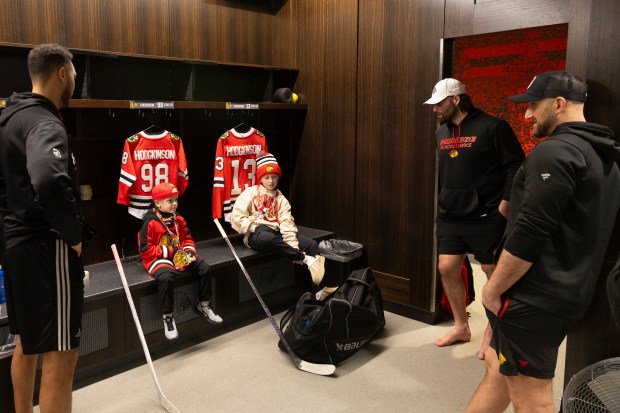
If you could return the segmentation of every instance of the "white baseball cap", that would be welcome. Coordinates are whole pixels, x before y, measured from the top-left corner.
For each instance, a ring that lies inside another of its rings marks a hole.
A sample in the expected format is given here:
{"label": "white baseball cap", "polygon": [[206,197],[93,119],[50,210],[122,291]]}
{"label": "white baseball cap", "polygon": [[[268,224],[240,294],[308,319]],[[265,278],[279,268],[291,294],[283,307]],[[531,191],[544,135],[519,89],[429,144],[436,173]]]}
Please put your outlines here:
{"label": "white baseball cap", "polygon": [[427,100],[424,104],[428,104],[433,105],[438,103],[445,99],[446,97],[460,95],[466,93],[466,89],[464,84],[457,80],[453,78],[447,78],[440,81],[435,85],[433,89],[431,98]]}

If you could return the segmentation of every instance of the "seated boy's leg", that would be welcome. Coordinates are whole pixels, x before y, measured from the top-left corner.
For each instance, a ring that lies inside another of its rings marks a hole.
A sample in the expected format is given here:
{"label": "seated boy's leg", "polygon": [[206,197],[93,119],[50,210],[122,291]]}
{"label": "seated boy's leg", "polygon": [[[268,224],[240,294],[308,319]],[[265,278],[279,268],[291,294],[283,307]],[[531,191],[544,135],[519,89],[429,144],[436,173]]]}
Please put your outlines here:
{"label": "seated boy's leg", "polygon": [[157,301],[162,314],[171,314],[174,309],[174,294],[173,285],[175,278],[174,272],[166,270],[163,270],[155,275],[156,280],[158,285],[158,296]]}
{"label": "seated boy's leg", "polygon": [[200,260],[190,267],[190,270],[199,277],[199,301],[196,307],[198,313],[206,317],[209,322],[217,324],[222,323],[223,319],[213,311],[211,301],[212,293],[210,267],[204,260]]}
{"label": "seated boy's leg", "polygon": [[284,241],[280,233],[265,226],[259,226],[249,238],[248,243],[251,248],[258,251],[279,253],[278,254],[289,257],[293,260],[301,260],[305,257],[302,252],[292,247]]}
{"label": "seated boy's leg", "polygon": [[199,277],[199,301],[203,302],[207,302],[211,300],[212,294],[211,280],[210,267],[204,260],[200,259],[191,267],[190,266],[191,271]]}
{"label": "seated boy's leg", "polygon": [[299,249],[304,252],[308,255],[314,256],[319,255],[319,251],[318,244],[314,239],[298,234],[297,236],[299,244]]}
{"label": "seated boy's leg", "polygon": [[[318,243],[312,239],[298,234],[298,239],[300,250],[306,252],[306,258],[304,262],[308,267],[314,284],[317,286],[322,282],[325,272],[325,258],[319,255]],[[330,286],[330,293],[336,289],[336,286]]]}

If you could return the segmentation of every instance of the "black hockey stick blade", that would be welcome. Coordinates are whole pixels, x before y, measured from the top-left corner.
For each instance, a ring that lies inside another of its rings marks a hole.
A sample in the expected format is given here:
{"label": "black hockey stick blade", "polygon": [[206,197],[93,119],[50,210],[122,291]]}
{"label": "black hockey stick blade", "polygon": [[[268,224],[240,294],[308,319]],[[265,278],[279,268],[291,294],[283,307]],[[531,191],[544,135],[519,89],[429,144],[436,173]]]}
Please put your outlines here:
{"label": "black hockey stick blade", "polygon": [[319,375],[327,376],[333,374],[336,368],[333,364],[318,364],[305,361],[298,357],[287,342],[280,328],[266,305],[247,271],[241,261],[223,228],[217,219],[213,219],[216,226],[229,247],[249,284],[264,310],[282,342],[283,342],[287,352],[299,370]]}

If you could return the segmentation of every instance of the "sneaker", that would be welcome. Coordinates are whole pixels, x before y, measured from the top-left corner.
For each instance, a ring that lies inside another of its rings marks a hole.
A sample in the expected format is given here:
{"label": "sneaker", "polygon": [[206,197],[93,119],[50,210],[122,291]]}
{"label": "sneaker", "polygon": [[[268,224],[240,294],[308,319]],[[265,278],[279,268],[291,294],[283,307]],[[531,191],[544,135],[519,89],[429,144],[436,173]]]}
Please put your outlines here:
{"label": "sneaker", "polygon": [[319,290],[316,294],[316,299],[320,301],[324,300],[326,298],[330,295],[335,291],[336,291],[337,287],[324,287],[323,289]]}
{"label": "sneaker", "polygon": [[163,318],[164,327],[165,335],[168,340],[172,340],[177,338],[178,336],[178,330],[177,332],[175,321],[172,315],[164,315]]}
{"label": "sneaker", "polygon": [[223,319],[218,315],[208,306],[207,307],[203,307],[200,303],[198,303],[197,308],[198,312],[207,318],[208,321],[215,324],[223,323]]}
{"label": "sneaker", "polygon": [[315,261],[308,267],[312,277],[312,280],[315,285],[319,285],[323,278],[325,271],[325,259],[323,256],[317,255]]}

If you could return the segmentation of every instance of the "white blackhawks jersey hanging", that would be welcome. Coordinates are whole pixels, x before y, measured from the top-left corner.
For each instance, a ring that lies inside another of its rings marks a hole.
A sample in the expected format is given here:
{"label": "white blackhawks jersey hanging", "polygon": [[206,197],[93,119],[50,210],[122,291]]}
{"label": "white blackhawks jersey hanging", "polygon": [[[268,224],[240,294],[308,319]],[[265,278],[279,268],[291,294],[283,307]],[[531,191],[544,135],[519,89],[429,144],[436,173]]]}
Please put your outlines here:
{"label": "white blackhawks jersey hanging", "polygon": [[183,194],[188,184],[188,175],[187,164],[181,138],[167,131],[157,134],[148,134],[142,131],[126,139],[124,146],[118,192],[117,203],[129,206],[128,212],[135,217],[143,219],[152,201],[151,190],[156,184],[168,182],[172,183],[179,189],[179,195]]}
{"label": "white blackhawks jersey hanging", "polygon": [[256,167],[256,157],[262,152],[268,151],[265,135],[253,128],[246,132],[240,133],[233,128],[223,133],[218,140],[216,152],[214,173],[212,205],[213,218],[223,218],[229,223],[234,202],[244,189],[258,184],[255,177]]}

